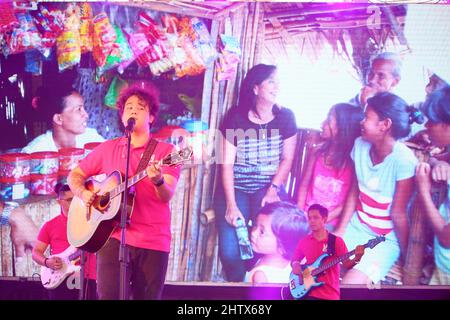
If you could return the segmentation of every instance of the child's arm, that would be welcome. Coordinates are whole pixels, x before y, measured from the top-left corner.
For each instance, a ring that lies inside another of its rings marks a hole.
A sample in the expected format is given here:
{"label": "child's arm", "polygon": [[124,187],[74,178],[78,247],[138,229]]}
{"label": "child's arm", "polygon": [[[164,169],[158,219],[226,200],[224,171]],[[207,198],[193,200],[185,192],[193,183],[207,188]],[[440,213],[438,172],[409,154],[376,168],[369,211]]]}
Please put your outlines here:
{"label": "child's arm", "polygon": [[302,171],[301,180],[299,186],[299,191],[297,199],[297,204],[300,209],[303,210],[305,205],[307,192],[312,179],[314,165],[316,161],[317,157],[317,151],[315,148],[311,147],[308,153],[304,167]]}
{"label": "child's arm", "polygon": [[359,190],[358,183],[355,171],[353,170],[351,185],[348,195],[343,208],[341,221],[336,229],[333,233],[337,236],[342,237],[349,222],[352,216],[356,209],[357,201],[359,194]]}
{"label": "child's arm", "polygon": [[418,190],[419,198],[421,201],[422,207],[425,212],[434,232],[435,233],[440,244],[446,248],[450,248],[450,224],[446,223],[438,210],[435,206],[432,200],[431,195],[430,167],[427,163],[426,163],[420,163],[416,169],[416,178]]}
{"label": "child's arm", "polygon": [[413,192],[414,186],[414,177],[409,178],[397,181],[396,187],[391,209],[391,215],[394,226],[395,233],[398,239],[402,255],[405,256],[407,251],[408,239],[409,228],[408,223],[407,210],[407,206],[411,198]]}

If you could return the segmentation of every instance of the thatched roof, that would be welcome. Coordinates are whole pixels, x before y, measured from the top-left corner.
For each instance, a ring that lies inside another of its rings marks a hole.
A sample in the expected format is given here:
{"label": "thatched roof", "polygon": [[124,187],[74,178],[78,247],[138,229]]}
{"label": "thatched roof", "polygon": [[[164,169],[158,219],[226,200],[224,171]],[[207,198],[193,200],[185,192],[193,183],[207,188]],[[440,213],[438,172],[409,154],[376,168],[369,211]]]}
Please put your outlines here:
{"label": "thatched roof", "polygon": [[[310,30],[340,28],[348,28],[365,26],[369,23],[375,23],[380,25],[397,24],[402,25],[406,12],[406,5],[393,5],[365,3],[314,3],[292,2],[262,2],[265,12],[266,38],[282,37],[285,31],[293,35]],[[128,2],[117,2],[121,4],[155,10],[201,17],[209,19],[217,19],[245,5],[245,1],[195,1],[191,2],[175,1],[132,1]]]}

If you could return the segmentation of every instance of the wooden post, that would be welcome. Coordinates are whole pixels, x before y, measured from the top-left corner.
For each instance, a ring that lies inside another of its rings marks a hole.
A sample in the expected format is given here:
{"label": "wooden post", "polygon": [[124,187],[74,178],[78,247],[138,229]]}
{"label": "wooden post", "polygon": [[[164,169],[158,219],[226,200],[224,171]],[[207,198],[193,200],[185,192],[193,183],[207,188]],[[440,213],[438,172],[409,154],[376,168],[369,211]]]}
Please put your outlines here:
{"label": "wooden post", "polygon": [[422,274],[423,261],[425,245],[425,233],[426,224],[425,213],[423,210],[421,201],[420,201],[417,196],[413,203],[412,211],[410,217],[410,228],[407,252],[403,269],[403,285],[416,285],[420,284],[420,278]]}

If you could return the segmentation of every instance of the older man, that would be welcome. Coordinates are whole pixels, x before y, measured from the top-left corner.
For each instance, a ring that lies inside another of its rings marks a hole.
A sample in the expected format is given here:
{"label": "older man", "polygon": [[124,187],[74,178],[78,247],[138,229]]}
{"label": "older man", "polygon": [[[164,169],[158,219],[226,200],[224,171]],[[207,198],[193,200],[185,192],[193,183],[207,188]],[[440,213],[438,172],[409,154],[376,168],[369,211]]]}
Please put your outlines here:
{"label": "older man", "polygon": [[351,103],[362,108],[365,106],[367,99],[381,92],[390,92],[399,84],[401,77],[401,62],[400,58],[396,53],[384,52],[372,59],[367,77],[365,86],[360,91],[350,102]]}

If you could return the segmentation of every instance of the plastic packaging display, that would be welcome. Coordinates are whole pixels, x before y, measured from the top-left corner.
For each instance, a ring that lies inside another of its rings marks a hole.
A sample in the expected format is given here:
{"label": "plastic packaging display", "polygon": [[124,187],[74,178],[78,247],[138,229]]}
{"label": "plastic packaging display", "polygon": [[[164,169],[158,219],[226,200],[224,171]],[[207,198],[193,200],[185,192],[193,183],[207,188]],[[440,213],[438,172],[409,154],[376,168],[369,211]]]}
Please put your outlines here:
{"label": "plastic packaging display", "polygon": [[60,171],[65,171],[74,169],[78,164],[80,160],[84,157],[85,151],[84,149],[78,148],[64,148],[59,150],[59,166]]}
{"label": "plastic packaging display", "polygon": [[236,233],[238,240],[239,247],[241,259],[243,260],[247,260],[253,258],[253,252],[250,240],[249,241],[249,236],[247,227],[245,224],[243,219],[239,218],[236,221],[237,225],[236,229]]}
{"label": "plastic packaging display", "polygon": [[21,178],[28,177],[30,173],[30,155],[23,153],[12,153],[0,155],[0,177],[5,178]]}
{"label": "plastic packaging display", "polygon": [[29,180],[29,176],[18,178],[6,178],[4,177],[0,178],[0,198],[4,201],[17,200],[27,198],[30,194]]}
{"label": "plastic packaging display", "polygon": [[52,174],[56,174],[59,170],[59,156],[58,152],[35,152],[30,155],[31,158],[30,163],[30,174],[39,174],[43,175]]}
{"label": "plastic packaging display", "polygon": [[30,184],[31,194],[36,195],[49,195],[54,193],[54,189],[57,183],[58,178],[57,174],[42,175],[36,174],[32,174],[30,177]]}
{"label": "plastic packaging display", "polygon": [[61,171],[61,169],[58,173],[57,182],[63,184],[67,184],[67,179],[70,172],[70,171],[66,170],[68,171]]}

